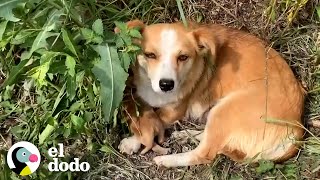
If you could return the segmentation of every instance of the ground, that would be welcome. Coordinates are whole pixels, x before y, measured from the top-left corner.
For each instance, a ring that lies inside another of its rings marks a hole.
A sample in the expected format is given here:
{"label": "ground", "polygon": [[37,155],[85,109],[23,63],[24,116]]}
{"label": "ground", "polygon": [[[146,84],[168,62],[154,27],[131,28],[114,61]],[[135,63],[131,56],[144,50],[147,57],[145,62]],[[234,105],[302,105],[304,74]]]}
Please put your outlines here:
{"label": "ground", "polygon": [[[46,127],[55,120],[50,113],[54,114],[61,110],[62,117],[57,118],[60,122],[60,126],[49,133],[45,142],[40,148],[41,153],[45,154],[48,148],[59,141],[64,143],[66,154],[89,161],[92,166],[88,173],[72,173],[78,179],[160,179],[280,179],[320,179],[320,125],[311,125],[320,121],[320,5],[319,0],[267,0],[263,1],[255,0],[182,0],[183,13],[187,19],[203,23],[218,23],[252,33],[264,40],[285,58],[296,76],[301,82],[307,93],[304,117],[304,122],[306,129],[305,139],[302,143],[301,151],[295,157],[284,163],[278,165],[268,161],[262,161],[256,164],[237,163],[222,155],[217,157],[211,164],[169,169],[157,166],[151,161],[155,155],[152,151],[144,155],[124,155],[119,153],[117,148],[121,139],[130,136],[125,123],[118,123],[116,127],[108,126],[108,132],[106,133],[100,105],[97,95],[97,83],[90,75],[77,86],[78,97],[74,101],[61,100],[60,91],[64,87],[63,77],[57,75],[43,91],[28,90],[29,94],[24,95],[26,89],[31,86],[27,81],[19,82],[0,93],[0,104],[9,106],[9,114],[1,114],[5,108],[0,107],[0,166],[4,163],[4,156],[9,146],[21,138],[38,144],[38,135],[43,133]],[[97,18],[101,18],[104,28],[110,30],[114,29],[114,21],[126,21],[138,18],[149,24],[161,22],[172,22],[180,20],[182,16],[177,7],[178,0],[115,0],[111,1],[97,0],[88,0],[86,1],[71,1],[79,3],[71,10],[78,11],[79,16],[83,17],[85,25],[80,22],[72,23],[75,18],[70,16],[72,20],[64,22],[64,27],[74,34],[71,35],[76,38],[76,32],[83,27],[88,28]],[[194,121],[183,121],[169,128],[166,133],[167,138],[164,147],[170,147],[173,153],[185,152],[194,149],[198,142],[191,139],[186,144],[181,144],[170,136],[174,130],[195,129],[203,129],[205,123]],[[78,133],[74,127],[80,120],[73,124],[69,120],[70,114],[83,115],[89,119],[84,132]],[[21,48],[6,48],[1,51],[13,55],[11,62],[5,61],[8,64],[16,66],[20,62]],[[56,173],[47,178],[47,171],[44,165],[34,179],[61,179],[71,174]],[[41,5],[69,11],[68,7],[64,6],[67,1],[51,0]],[[0,85],[9,77],[9,73],[4,64],[0,64]],[[43,26],[27,20],[20,24],[27,25],[36,33]],[[76,70],[77,76],[83,72],[83,66],[91,65],[83,62],[77,62]],[[13,102],[5,100],[2,96],[8,96],[13,93]],[[79,46],[86,46],[93,42],[79,41]],[[0,180],[6,172],[0,167]],[[62,43],[62,49],[57,42],[56,48],[65,51],[63,43],[59,38]],[[84,57],[92,52],[84,48]],[[5,60],[4,53],[0,55],[1,63]],[[45,14],[45,7],[43,12],[38,13],[40,17]],[[62,106],[56,111],[56,103]],[[92,97],[87,97],[89,93],[93,93]],[[59,18],[53,19],[58,22]],[[35,29],[32,25],[37,25]],[[67,108],[66,112],[62,112]]]}
{"label": "ground", "polygon": [[[320,116],[319,99],[319,90],[313,90],[320,85],[319,48],[320,39],[319,28],[319,18],[317,23],[317,19],[314,9],[318,3],[317,1],[309,1],[299,12],[292,22],[288,21],[288,16],[291,6],[286,9],[285,5],[278,2],[275,4],[253,0],[222,1],[208,0],[194,1],[196,0],[185,0],[183,3],[186,17],[189,19],[199,21],[206,23],[218,23],[243,30],[254,34],[263,39],[284,56],[288,63],[292,68],[296,76],[302,83],[308,94],[305,111],[304,119],[306,126],[312,121],[319,120]],[[274,164],[270,162],[262,162],[252,165],[236,163],[223,156],[216,158],[212,164],[170,169],[156,167],[151,159],[156,155],[151,152],[143,156],[139,155],[121,155],[115,158],[107,157],[100,163],[100,168],[95,170],[89,177],[99,179],[101,178],[106,179],[315,179],[320,178],[319,165],[320,165],[319,142],[317,138],[320,137],[319,129],[309,127],[313,135],[306,133],[306,137],[311,138],[305,144],[298,155],[287,162],[283,164]],[[148,23],[161,22],[172,22],[180,19],[179,12],[176,7],[176,2],[161,1],[153,6],[153,10],[142,18]],[[188,151],[196,147],[196,142],[190,141],[186,144],[180,145],[170,137],[168,132],[165,146],[172,148],[173,153],[178,153]],[[200,129],[204,127],[197,122],[183,122],[176,125],[169,130],[170,133],[175,129]],[[268,6],[270,11],[274,7],[275,16],[268,14]],[[116,147],[119,139],[116,139],[113,147]]]}

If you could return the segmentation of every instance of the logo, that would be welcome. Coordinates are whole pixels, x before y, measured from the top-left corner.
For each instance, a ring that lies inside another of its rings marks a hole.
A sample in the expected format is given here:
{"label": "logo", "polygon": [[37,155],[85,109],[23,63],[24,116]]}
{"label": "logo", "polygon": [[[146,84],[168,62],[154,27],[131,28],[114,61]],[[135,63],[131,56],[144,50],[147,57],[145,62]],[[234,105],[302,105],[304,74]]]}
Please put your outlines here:
{"label": "logo", "polygon": [[48,170],[52,172],[57,171],[55,172],[63,171],[61,172],[69,171],[73,172],[80,171],[85,172],[89,170],[90,168],[90,164],[87,162],[80,162],[79,158],[74,158],[74,161],[69,163],[65,162],[59,162],[58,158],[64,157],[63,143],[58,143],[59,149],[55,147],[51,147],[48,151],[48,155],[53,158],[53,162],[50,162],[48,165]]}
{"label": "logo", "polygon": [[35,146],[31,143],[24,141],[20,141],[22,142],[15,143],[9,150],[7,156],[7,162],[10,169],[16,173],[22,176],[26,176],[31,174],[36,171],[40,164],[40,161],[41,157],[39,151],[36,146]]}

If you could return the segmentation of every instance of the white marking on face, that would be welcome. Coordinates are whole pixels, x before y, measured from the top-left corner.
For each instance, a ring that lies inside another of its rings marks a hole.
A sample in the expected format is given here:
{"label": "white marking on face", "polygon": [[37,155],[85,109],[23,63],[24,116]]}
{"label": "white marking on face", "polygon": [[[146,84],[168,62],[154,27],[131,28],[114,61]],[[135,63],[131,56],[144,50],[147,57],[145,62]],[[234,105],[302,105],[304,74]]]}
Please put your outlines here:
{"label": "white marking on face", "polygon": [[137,94],[152,107],[162,107],[171,103],[178,101],[178,96],[175,92],[171,93],[163,94],[165,93],[159,93],[155,91],[153,85],[151,84],[149,79],[145,73],[144,70],[140,69],[139,74],[140,72],[140,77],[139,82],[136,83],[137,89]]}
{"label": "white marking on face", "polygon": [[159,83],[160,79],[170,79],[174,81],[175,85],[174,89],[170,92],[176,91],[176,87],[178,87],[177,74],[177,73],[173,66],[173,62],[175,62],[171,59],[176,57],[174,56],[177,52],[178,45],[177,32],[173,29],[167,29],[162,31],[160,36],[161,36],[159,51],[160,56],[158,60],[159,60],[159,64],[156,70],[156,72],[152,72],[153,76],[151,79],[152,83],[152,87],[156,93],[162,93],[161,88],[160,90]]}

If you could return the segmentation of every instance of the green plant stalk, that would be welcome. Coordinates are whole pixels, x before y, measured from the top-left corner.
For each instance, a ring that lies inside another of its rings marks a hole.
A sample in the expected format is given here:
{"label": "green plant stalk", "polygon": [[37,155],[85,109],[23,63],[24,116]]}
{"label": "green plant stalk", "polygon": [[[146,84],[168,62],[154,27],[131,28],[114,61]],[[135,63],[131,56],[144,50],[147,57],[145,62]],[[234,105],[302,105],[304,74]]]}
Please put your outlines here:
{"label": "green plant stalk", "polygon": [[184,13],[182,5],[182,0],[176,0],[178,8],[180,15],[180,16],[185,27],[187,28],[188,26]]}

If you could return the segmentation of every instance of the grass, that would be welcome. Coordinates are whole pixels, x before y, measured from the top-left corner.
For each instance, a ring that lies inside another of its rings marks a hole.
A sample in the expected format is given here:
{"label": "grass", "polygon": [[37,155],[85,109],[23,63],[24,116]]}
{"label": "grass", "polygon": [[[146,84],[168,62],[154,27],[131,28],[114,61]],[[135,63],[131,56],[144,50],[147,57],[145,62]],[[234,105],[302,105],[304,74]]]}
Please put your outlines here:
{"label": "grass", "polygon": [[[271,0],[264,3],[252,1],[183,0],[178,8],[176,1],[162,0],[130,0],[96,1],[92,0],[62,1],[55,0],[51,1],[39,0],[36,4],[28,3],[22,8],[13,9],[14,15],[22,20],[15,22],[7,22],[5,30],[0,42],[0,82],[1,86],[0,101],[0,178],[13,179],[17,177],[3,166],[6,152],[9,146],[19,140],[27,140],[37,145],[44,156],[44,164],[50,159],[45,155],[48,148],[62,141],[66,148],[66,161],[73,157],[78,157],[89,162],[92,167],[89,173],[49,173],[44,166],[28,179],[61,179],[65,178],[78,179],[271,179],[315,179],[320,177],[320,143],[318,139],[320,132],[318,128],[308,127],[314,136],[307,134],[300,153],[294,158],[282,164],[263,161],[252,165],[236,163],[220,155],[211,165],[207,165],[170,169],[156,167],[151,160],[155,154],[149,153],[144,156],[137,155],[127,156],[118,153],[116,148],[120,140],[129,134],[126,124],[121,122],[121,110],[115,118],[106,118],[105,114],[114,115],[105,108],[116,107],[117,103],[107,106],[99,97],[112,98],[100,92],[111,87],[102,80],[107,76],[120,84],[113,83],[113,89],[121,88],[121,81],[108,70],[98,70],[99,65],[107,66],[105,56],[95,46],[105,46],[101,40],[109,42],[110,58],[119,58],[123,71],[132,62],[132,57],[137,49],[130,44],[130,33],[109,37],[117,21],[119,27],[124,26],[120,22],[138,18],[148,23],[171,22],[182,19],[189,19],[199,22],[207,23],[211,22],[223,24],[250,32],[262,38],[283,55],[308,93],[304,118],[306,126],[310,121],[320,120],[320,31],[319,2],[315,0]],[[25,50],[31,51],[36,37],[48,26],[55,35],[49,37],[50,33],[45,33],[47,42],[26,59]],[[185,145],[180,145],[169,137],[164,145],[173,148],[173,153],[191,150],[197,145],[192,141]],[[203,125],[196,122],[186,122],[169,129],[202,129]],[[55,10],[60,10],[62,15],[49,16]],[[4,18],[0,18],[0,38],[3,25]],[[118,101],[116,92],[111,102]],[[52,23],[47,25],[48,17],[52,17]],[[101,19],[103,33],[101,34],[101,23],[96,19]],[[119,64],[107,67],[120,67]],[[22,9],[34,9],[27,12]]]}

